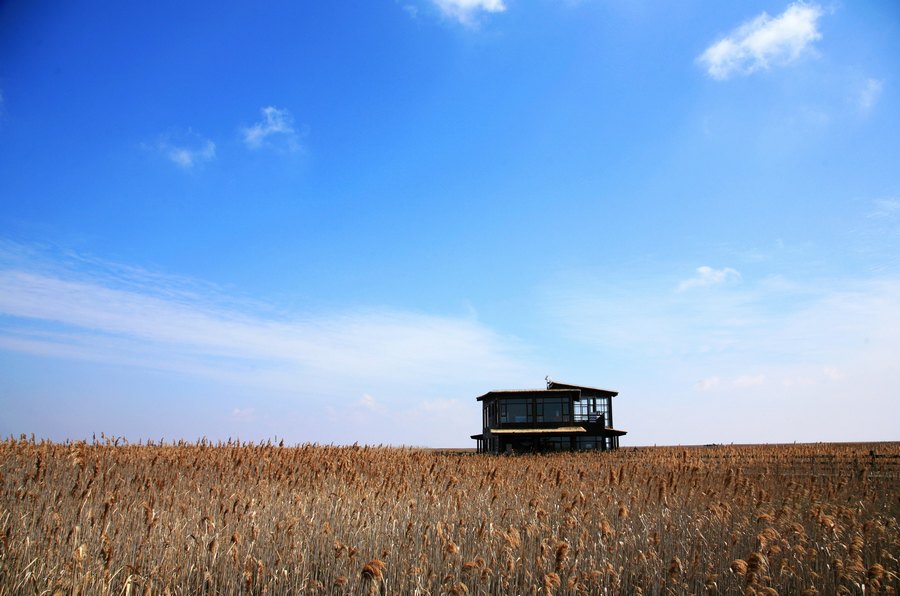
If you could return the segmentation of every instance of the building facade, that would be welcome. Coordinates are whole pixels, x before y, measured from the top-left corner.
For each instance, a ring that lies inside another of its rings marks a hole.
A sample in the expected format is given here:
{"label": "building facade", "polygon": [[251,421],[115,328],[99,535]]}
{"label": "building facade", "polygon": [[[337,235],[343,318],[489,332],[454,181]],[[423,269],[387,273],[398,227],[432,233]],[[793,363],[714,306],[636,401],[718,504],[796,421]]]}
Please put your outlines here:
{"label": "building facade", "polygon": [[478,453],[516,453],[585,450],[609,450],[619,448],[619,438],[627,432],[613,428],[612,398],[618,395],[616,391],[562,383],[548,380],[546,389],[490,391],[476,399],[483,404],[483,432],[471,437],[476,440]]}

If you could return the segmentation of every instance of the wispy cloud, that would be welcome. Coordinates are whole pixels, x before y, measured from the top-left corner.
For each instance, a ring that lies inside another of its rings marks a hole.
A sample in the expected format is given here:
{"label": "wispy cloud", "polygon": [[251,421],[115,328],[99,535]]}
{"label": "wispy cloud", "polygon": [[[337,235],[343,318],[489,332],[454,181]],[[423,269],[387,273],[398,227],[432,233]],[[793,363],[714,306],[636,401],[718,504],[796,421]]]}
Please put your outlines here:
{"label": "wispy cloud", "polygon": [[762,385],[765,383],[765,375],[742,375],[733,380],[734,386],[743,388],[750,387],[754,387]]}
{"label": "wispy cloud", "polygon": [[[360,308],[335,312],[273,314],[273,308],[230,298],[200,284],[190,284],[177,278],[94,262],[85,267],[85,258],[51,258],[37,249],[8,243],[0,246],[0,347],[4,349],[38,355],[168,371],[252,387],[314,395],[432,395],[464,386],[469,393],[524,372],[525,347],[468,317],[454,317],[385,309]],[[371,396],[362,405],[376,405]]]}
{"label": "wispy cloud", "polygon": [[881,95],[884,81],[872,78],[868,78],[858,96],[858,103],[859,109],[863,112],[869,112],[874,107]]}
{"label": "wispy cloud", "polygon": [[179,167],[185,170],[189,170],[203,163],[212,161],[216,155],[216,146],[214,142],[199,135],[190,130],[185,133],[169,133],[161,137],[152,147],[166,158]]}
{"label": "wispy cloud", "polygon": [[726,292],[691,292],[665,291],[663,282],[651,287],[622,280],[606,292],[589,285],[579,290],[567,286],[565,295],[554,296],[554,307],[570,336],[593,344],[655,357],[673,356],[709,360],[713,354],[739,356],[753,353],[783,364],[785,358],[822,359],[822,366],[832,366],[854,352],[886,350],[881,354],[900,350],[900,337],[889,330],[900,328],[900,280],[890,278],[825,280],[803,283],[774,276],[732,288]]}
{"label": "wispy cloud", "polygon": [[444,16],[455,19],[462,24],[470,26],[477,23],[479,16],[485,13],[498,13],[506,11],[506,6],[502,0],[432,0],[434,4]]}
{"label": "wispy cloud", "polygon": [[842,380],[844,377],[843,373],[837,368],[833,367],[824,367],[822,371],[825,376],[830,379],[835,380]]}
{"label": "wispy cloud", "polygon": [[[642,420],[640,431],[667,441],[730,440],[838,440],[887,439],[893,432],[887,423],[870,421],[866,412],[876,408],[892,418],[900,415],[900,407],[895,400],[900,384],[900,304],[900,279],[891,276],[802,280],[775,277],[755,278],[720,292],[678,292],[668,280],[617,279],[601,284],[574,284],[570,282],[547,287],[547,301],[559,329],[581,346],[587,362],[605,362],[609,370],[632,369],[625,408],[632,408],[633,418]],[[859,408],[848,412],[845,403],[848,390],[859,400]],[[653,415],[665,420],[665,424],[652,423]],[[839,419],[831,413],[841,411]]]}
{"label": "wispy cloud", "polygon": [[259,149],[278,140],[281,146],[291,151],[300,149],[299,136],[294,127],[293,115],[287,110],[271,106],[261,108],[262,120],[248,127],[241,127],[244,143],[251,149]]}
{"label": "wispy cloud", "polygon": [[721,379],[715,376],[703,379],[695,384],[695,388],[701,391],[709,391],[715,389],[721,385]]}
{"label": "wispy cloud", "polygon": [[365,392],[360,399],[358,404],[367,410],[373,411],[377,411],[381,409],[381,406],[373,396]]}
{"label": "wispy cloud", "polygon": [[765,12],[739,26],[726,36],[718,40],[706,49],[698,58],[711,77],[718,80],[724,80],[735,74],[745,75],[771,66],[790,63],[800,57],[822,36],[818,29],[818,21],[825,11],[817,4],[793,3],[781,14],[773,18]]}
{"label": "wispy cloud", "polygon": [[265,385],[285,382],[294,389],[309,381],[309,375],[339,379],[396,380],[400,386],[430,381],[443,384],[458,376],[489,378],[490,367],[509,372],[516,364],[499,337],[474,322],[434,316],[388,311],[355,312],[284,321],[164,299],[145,293],[107,288],[91,281],[74,281],[19,271],[1,271],[0,276],[0,313],[18,319],[18,325],[6,325],[0,337],[5,348],[120,364],[137,365]]}
{"label": "wispy cloud", "polygon": [[696,269],[696,274],[694,277],[681,281],[678,286],[678,291],[683,292],[692,288],[712,286],[724,284],[730,282],[736,282],[741,280],[741,274],[735,269],[728,267],[717,270],[707,266],[701,266]]}
{"label": "wispy cloud", "polygon": [[245,408],[235,408],[232,410],[231,417],[233,420],[242,421],[251,421],[255,416],[256,412],[255,408],[249,407]]}
{"label": "wispy cloud", "polygon": [[873,202],[873,209],[868,213],[868,217],[874,219],[889,219],[900,216],[900,199],[892,198],[886,198],[884,199],[879,199]]}
{"label": "wispy cloud", "polygon": [[694,386],[698,391],[707,392],[724,389],[741,389],[752,388],[762,386],[766,383],[766,379],[765,375],[749,375],[745,374],[729,379],[723,379],[717,376],[710,377],[697,382]]}

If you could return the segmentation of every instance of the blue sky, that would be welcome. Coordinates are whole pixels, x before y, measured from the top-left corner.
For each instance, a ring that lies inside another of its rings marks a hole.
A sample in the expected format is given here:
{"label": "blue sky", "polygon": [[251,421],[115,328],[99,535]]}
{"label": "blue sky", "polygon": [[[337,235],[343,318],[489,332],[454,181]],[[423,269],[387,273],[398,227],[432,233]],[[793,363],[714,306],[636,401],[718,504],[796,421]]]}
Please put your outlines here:
{"label": "blue sky", "polygon": [[492,388],[542,387],[545,378],[617,389],[615,425],[630,431],[622,444],[896,440],[900,406],[900,11],[896,2],[825,3],[580,0],[377,0],[368,2],[179,3],[5,2],[0,12],[0,434],[76,439],[102,432],[131,440],[195,438],[468,446],[481,421],[475,397]]}

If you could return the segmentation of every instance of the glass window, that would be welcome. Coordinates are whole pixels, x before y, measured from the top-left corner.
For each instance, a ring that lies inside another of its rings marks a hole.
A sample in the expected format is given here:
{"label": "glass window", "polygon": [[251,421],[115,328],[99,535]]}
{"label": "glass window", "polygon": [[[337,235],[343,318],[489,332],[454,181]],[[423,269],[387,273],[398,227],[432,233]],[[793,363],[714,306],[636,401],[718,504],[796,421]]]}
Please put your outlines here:
{"label": "glass window", "polygon": [[578,402],[575,403],[575,419],[579,421],[586,421],[592,423],[601,423],[605,426],[610,426],[610,398],[591,398],[583,398]]}
{"label": "glass window", "polygon": [[602,441],[602,437],[588,436],[581,436],[576,438],[576,448],[580,450],[593,450],[601,448],[600,441]]}
{"label": "glass window", "polygon": [[486,427],[492,427],[496,426],[498,414],[497,415],[498,409],[496,400],[492,400],[485,406],[486,418]]}
{"label": "glass window", "polygon": [[551,422],[568,422],[570,418],[569,415],[569,400],[562,398],[546,398],[538,400],[542,410],[543,419],[538,421]]}
{"label": "glass window", "polygon": [[524,399],[510,399],[501,401],[500,412],[500,420],[504,423],[524,423],[533,421],[529,410],[530,400]]}
{"label": "glass window", "polygon": [[571,443],[569,437],[550,437],[542,439],[541,443],[541,450],[550,451],[558,451],[569,450]]}

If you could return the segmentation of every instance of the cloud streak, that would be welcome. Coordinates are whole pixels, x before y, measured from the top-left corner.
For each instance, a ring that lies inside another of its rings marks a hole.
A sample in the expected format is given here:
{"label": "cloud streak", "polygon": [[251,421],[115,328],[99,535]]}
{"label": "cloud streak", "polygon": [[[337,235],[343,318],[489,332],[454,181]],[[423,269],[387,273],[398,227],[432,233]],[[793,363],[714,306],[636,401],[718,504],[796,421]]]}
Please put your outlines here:
{"label": "cloud streak", "polygon": [[377,387],[424,389],[457,385],[460,379],[484,381],[521,372],[522,346],[471,319],[383,309],[362,308],[338,312],[279,315],[211,293],[198,294],[196,287],[185,287],[182,280],[160,276],[124,275],[122,271],[86,272],[68,265],[48,267],[46,263],[35,263],[25,250],[0,261],[0,312],[7,320],[0,324],[0,344],[4,349],[43,355],[152,368],[270,388],[327,392],[342,386],[351,387],[358,395]]}
{"label": "cloud streak", "polygon": [[[109,429],[135,440],[152,436],[270,437],[274,434],[298,441],[466,446],[480,416],[473,398],[493,386],[517,386],[535,376],[534,351],[517,339],[498,333],[471,316],[452,316],[384,308],[360,307],[326,311],[282,312],[272,305],[234,297],[209,284],[50,249],[0,241],[0,354],[8,361],[24,358],[55,370],[57,374],[21,380],[37,392],[24,395],[11,377],[0,381],[0,405],[12,413],[0,422],[2,432],[20,432],[24,428],[59,439],[88,436],[97,429]],[[152,387],[157,381],[185,397],[172,407],[182,414],[145,417],[137,412],[158,411],[159,396]],[[68,374],[98,384],[104,395],[79,398]],[[96,414],[88,418],[78,417],[85,399],[94,401]],[[11,407],[25,400],[32,404],[26,409]]]}
{"label": "cloud streak", "polygon": [[216,145],[212,140],[206,139],[190,131],[188,133],[179,135],[164,135],[155,145],[155,149],[162,155],[181,169],[189,170],[201,164],[212,161],[216,156]]}
{"label": "cloud streak", "polygon": [[887,198],[874,201],[874,209],[868,213],[868,217],[874,219],[891,219],[897,216],[900,216],[900,199],[892,198]]}
{"label": "cloud streak", "polygon": [[479,16],[485,13],[498,13],[506,11],[506,6],[502,0],[433,0],[434,4],[444,16],[454,19],[464,25],[471,26],[477,23]]}
{"label": "cloud streak", "polygon": [[[679,291],[666,281],[617,279],[604,284],[565,285],[565,292],[547,289],[547,304],[561,332],[582,346],[582,357],[589,362],[603,362],[610,371],[628,370],[629,387],[618,418],[641,420],[630,440],[656,442],[840,440],[889,440],[895,433],[886,421],[900,415],[895,397],[900,390],[900,316],[900,279],[891,276],[800,281],[773,276],[725,286],[714,292]],[[846,406],[850,393],[857,404],[851,413]],[[869,418],[872,411],[882,412],[876,421]],[[693,279],[706,280],[712,275],[703,275]]]}
{"label": "cloud streak", "polygon": [[[0,272],[0,313],[20,319],[20,325],[3,329],[2,338],[6,346],[50,355],[134,364],[231,379],[241,375],[247,383],[279,381],[285,378],[278,371],[297,376],[291,388],[297,388],[303,375],[345,377],[382,382],[396,378],[399,385],[415,381],[449,382],[459,374],[489,376],[490,368],[511,369],[515,363],[505,354],[501,338],[475,323],[459,319],[389,311],[351,312],[296,320],[282,321],[219,310],[208,310],[199,305],[176,303],[135,292],[115,290],[89,282],[77,282],[19,272]],[[34,330],[28,323],[53,323],[59,326],[50,330]]]}
{"label": "cloud streak", "polygon": [[701,266],[696,269],[696,275],[689,279],[682,281],[678,286],[678,291],[682,292],[699,287],[705,287],[724,284],[730,282],[739,282],[741,279],[741,274],[735,269],[728,267],[718,270],[716,270],[708,266]]}
{"label": "cloud streak", "polygon": [[262,120],[248,127],[241,128],[244,143],[251,149],[255,150],[259,149],[278,140],[290,151],[297,151],[300,147],[298,134],[294,127],[293,117],[287,109],[282,109],[272,106],[261,108]]}
{"label": "cloud streak", "polygon": [[566,295],[553,296],[554,309],[571,337],[603,347],[630,350],[648,357],[676,356],[682,358],[702,357],[706,362],[713,353],[739,359],[749,355],[777,363],[792,358],[800,360],[824,360],[822,366],[830,366],[855,354],[871,351],[874,356],[900,350],[900,335],[895,336],[893,330],[900,328],[900,280],[890,278],[822,281],[802,283],[775,276],[728,288],[721,292],[679,292],[619,281],[615,292],[586,286],[579,290],[569,287]]}
{"label": "cloud streak", "polygon": [[872,110],[880,97],[883,87],[883,81],[877,79],[869,78],[866,82],[859,94],[858,101],[859,108],[863,112],[868,112]]}
{"label": "cloud streak", "polygon": [[781,65],[793,62],[809,50],[813,43],[823,37],[818,29],[818,21],[823,14],[823,9],[815,4],[793,3],[781,14],[773,18],[765,12],[739,26],[731,32],[708,47],[697,59],[706,69],[709,76],[717,80],[725,80],[736,74],[744,75],[769,68],[772,64]]}

